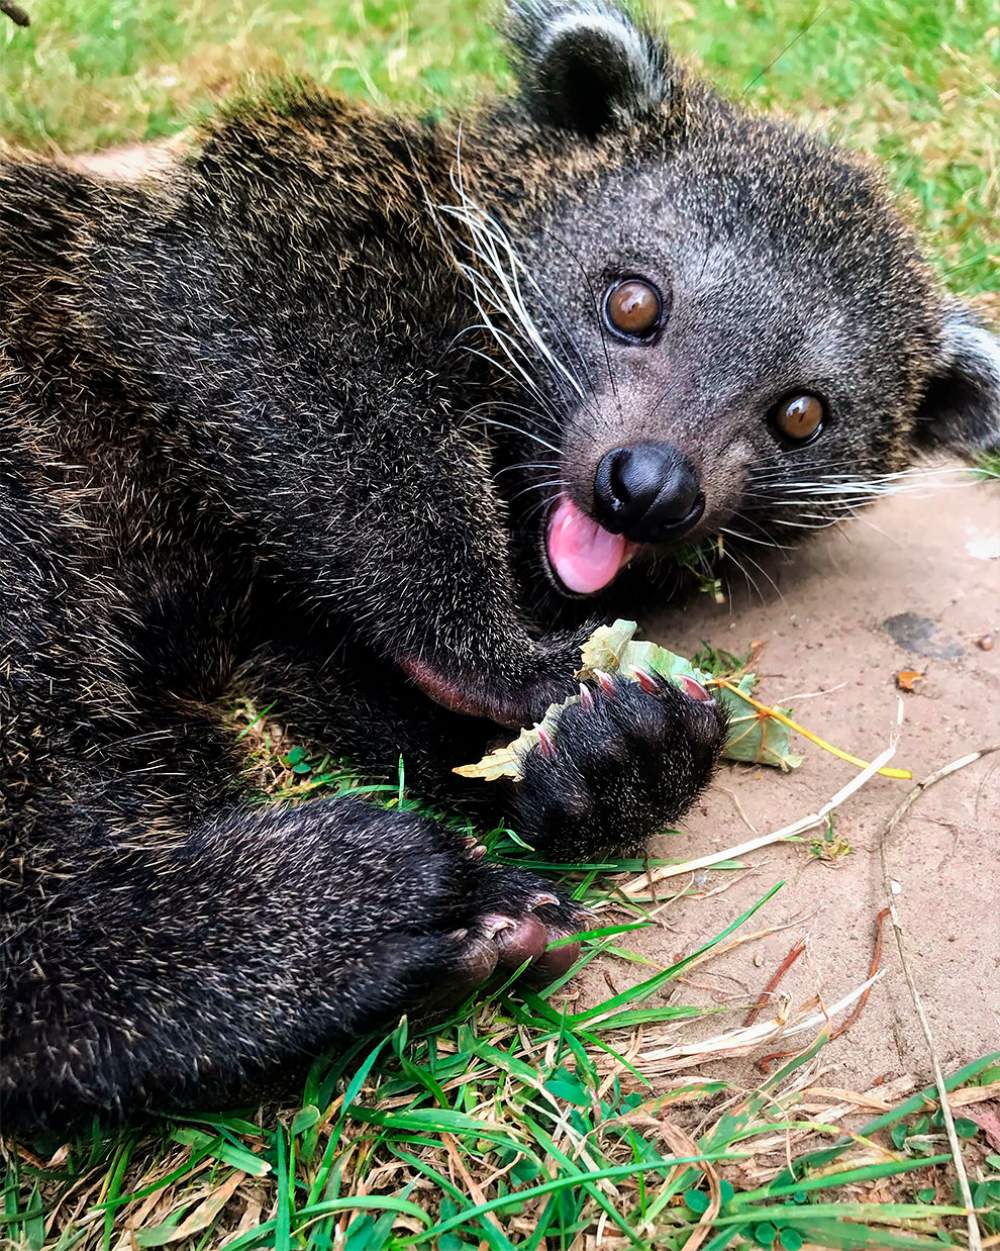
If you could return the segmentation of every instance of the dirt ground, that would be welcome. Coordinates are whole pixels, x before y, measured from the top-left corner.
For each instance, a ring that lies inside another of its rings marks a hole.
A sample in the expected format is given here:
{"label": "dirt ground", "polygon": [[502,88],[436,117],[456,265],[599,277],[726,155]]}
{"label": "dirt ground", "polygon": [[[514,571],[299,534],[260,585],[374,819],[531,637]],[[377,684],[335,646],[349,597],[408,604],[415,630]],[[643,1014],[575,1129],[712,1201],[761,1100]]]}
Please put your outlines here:
{"label": "dirt ground", "polygon": [[[762,699],[793,706],[797,720],[835,744],[870,760],[887,744],[897,709],[896,672],[909,669],[926,673],[904,700],[904,723],[895,765],[911,768],[917,780],[959,756],[1000,740],[1000,485],[985,483],[886,499],[853,522],[766,566],[777,587],[758,575],[764,600],[735,593],[732,606],[718,606],[702,595],[685,613],[642,622],[640,632],[688,655],[704,640],[737,653],[761,639]],[[630,935],[631,945],[662,964],[700,945],[780,880],[786,885],[748,927],[789,926],[698,969],[678,997],[681,1002],[744,1003],[758,994],[799,937],[808,947],[780,985],[795,1004],[818,994],[829,1004],[865,980],[872,956],[876,917],[885,902],[878,851],[878,833],[912,783],[876,778],[841,807],[836,832],[850,843],[850,853],[829,864],[813,858],[807,845],[778,844],[747,856],[748,872],[711,870],[697,880],[703,895],[679,899],[660,914],[661,927]],[[946,1071],[1000,1046],[1000,758],[997,753],[946,779],[923,795],[890,845],[889,862],[913,969]],[[798,739],[806,760],[793,775],[729,764],[685,823],[683,836],[658,839],[653,851],[663,856],[693,858],[753,838],[732,797],[761,834],[816,811],[857,771]],[[882,977],[858,1022],[823,1053],[834,1083],[862,1090],[883,1075],[930,1072],[927,1051],[887,925]],[[619,989],[637,978],[619,964],[610,971]],[[662,899],[689,884],[680,878],[662,883]],[[734,1024],[721,1017],[711,1033]]]}

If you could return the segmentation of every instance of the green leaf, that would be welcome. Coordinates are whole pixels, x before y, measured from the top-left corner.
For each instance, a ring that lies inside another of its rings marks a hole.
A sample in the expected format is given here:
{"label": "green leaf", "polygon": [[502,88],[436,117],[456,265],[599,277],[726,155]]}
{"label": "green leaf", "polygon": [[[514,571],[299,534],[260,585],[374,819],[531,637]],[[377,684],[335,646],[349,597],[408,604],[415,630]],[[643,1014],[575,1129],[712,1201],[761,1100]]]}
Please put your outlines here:
{"label": "green leaf", "polygon": [[970,1138],[979,1132],[979,1127],[975,1122],[966,1118],[959,1117],[955,1119],[955,1131],[960,1138]]}
{"label": "green leaf", "polygon": [[801,1234],[793,1228],[785,1227],[779,1233],[779,1242],[784,1251],[799,1251],[803,1244],[804,1240]]}
{"label": "green leaf", "polygon": [[797,1229],[813,1245],[845,1251],[926,1251],[935,1247],[935,1243],[927,1238],[914,1234],[899,1234],[883,1228],[873,1228],[842,1219],[838,1220],[797,1220]]}
{"label": "green leaf", "polygon": [[571,1072],[561,1065],[544,1084],[545,1089],[554,1096],[577,1106],[589,1106],[591,1102],[591,1093],[583,1084],[575,1073]]}
{"label": "green leaf", "polygon": [[777,1230],[775,1226],[769,1222],[763,1222],[754,1227],[753,1234],[754,1240],[761,1246],[767,1248],[772,1247],[774,1240],[777,1235]]}
{"label": "green leaf", "polygon": [[223,1140],[213,1143],[211,1136],[199,1130],[186,1126],[180,1126],[171,1131],[171,1138],[180,1144],[197,1148],[207,1148],[207,1154],[251,1175],[259,1177],[268,1174],[271,1170],[271,1164],[245,1149]]}
{"label": "green leaf", "polygon": [[684,1203],[695,1215],[700,1215],[707,1210],[710,1204],[710,1196],[702,1190],[692,1189],[685,1192],[683,1196]]}
{"label": "green leaf", "polygon": [[279,1124],[275,1132],[275,1147],[277,1167],[276,1172],[277,1190],[276,1203],[274,1251],[291,1251],[291,1222],[292,1206],[291,1185],[289,1175],[289,1154],[290,1148],[286,1149],[286,1141],[283,1129]]}
{"label": "green leaf", "polygon": [[390,1242],[393,1236],[393,1225],[397,1215],[393,1212],[388,1212],[377,1218],[368,1213],[363,1213],[348,1225],[343,1251],[382,1251]]}
{"label": "green leaf", "polygon": [[289,766],[293,766],[304,760],[306,754],[304,749],[300,746],[295,746],[289,750],[285,758],[286,762]]}
{"label": "green leaf", "polygon": [[916,1196],[919,1201],[925,1203],[932,1203],[936,1195],[935,1187],[926,1187],[920,1189],[916,1192]]}
{"label": "green leaf", "polygon": [[524,1155],[514,1166],[510,1172],[511,1179],[519,1183],[527,1183],[532,1182],[538,1177],[542,1175],[542,1168],[528,1157]]}
{"label": "green leaf", "polygon": [[295,1114],[290,1127],[290,1135],[294,1137],[311,1128],[321,1119],[319,1109],[313,1105],[306,1105]]}

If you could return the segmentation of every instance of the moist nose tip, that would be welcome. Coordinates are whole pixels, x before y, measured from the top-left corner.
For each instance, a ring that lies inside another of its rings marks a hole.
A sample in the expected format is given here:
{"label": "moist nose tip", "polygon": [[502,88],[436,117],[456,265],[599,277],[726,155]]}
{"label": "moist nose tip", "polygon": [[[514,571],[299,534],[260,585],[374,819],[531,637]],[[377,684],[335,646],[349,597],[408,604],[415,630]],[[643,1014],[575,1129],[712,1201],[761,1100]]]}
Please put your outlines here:
{"label": "moist nose tip", "polygon": [[595,476],[594,500],[598,520],[606,528],[636,541],[652,542],[683,533],[695,524],[704,510],[705,501],[697,474],[685,457],[671,444],[649,442],[614,448],[602,457]]}

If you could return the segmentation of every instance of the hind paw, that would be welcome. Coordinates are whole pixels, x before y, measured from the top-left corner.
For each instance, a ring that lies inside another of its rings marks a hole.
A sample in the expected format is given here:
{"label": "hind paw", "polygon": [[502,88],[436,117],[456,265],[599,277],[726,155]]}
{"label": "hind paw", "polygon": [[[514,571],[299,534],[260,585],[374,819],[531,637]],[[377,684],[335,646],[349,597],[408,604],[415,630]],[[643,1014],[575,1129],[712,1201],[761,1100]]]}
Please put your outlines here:
{"label": "hind paw", "polygon": [[531,985],[544,985],[564,973],[579,956],[579,943],[568,943],[549,951],[549,944],[585,928],[588,922],[587,912],[544,880],[524,871],[487,864],[468,921],[446,936],[450,949],[447,959],[457,988],[467,993],[496,975],[508,976],[529,961],[522,978]]}

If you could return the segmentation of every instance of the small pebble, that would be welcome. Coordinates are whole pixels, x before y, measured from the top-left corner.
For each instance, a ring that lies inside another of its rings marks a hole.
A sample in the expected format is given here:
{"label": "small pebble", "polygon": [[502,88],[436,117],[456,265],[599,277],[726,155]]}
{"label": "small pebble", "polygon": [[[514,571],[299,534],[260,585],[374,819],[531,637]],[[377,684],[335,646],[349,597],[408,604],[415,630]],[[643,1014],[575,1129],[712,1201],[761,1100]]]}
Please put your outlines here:
{"label": "small pebble", "polygon": [[994,646],[994,638],[989,634],[985,634],[976,640],[976,645],[980,650],[988,652],[992,650]]}

